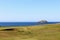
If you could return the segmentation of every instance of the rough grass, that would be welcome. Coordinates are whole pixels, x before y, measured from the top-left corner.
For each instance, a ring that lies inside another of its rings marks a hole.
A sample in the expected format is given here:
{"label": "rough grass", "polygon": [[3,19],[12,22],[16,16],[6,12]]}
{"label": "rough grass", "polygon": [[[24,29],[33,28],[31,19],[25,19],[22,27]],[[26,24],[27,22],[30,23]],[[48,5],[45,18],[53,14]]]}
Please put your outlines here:
{"label": "rough grass", "polygon": [[[60,24],[50,24],[46,25],[39,25],[33,26],[21,27],[0,27],[0,40],[60,40]],[[4,32],[4,29],[11,29],[9,28],[17,29],[13,31],[9,31],[5,30]]]}

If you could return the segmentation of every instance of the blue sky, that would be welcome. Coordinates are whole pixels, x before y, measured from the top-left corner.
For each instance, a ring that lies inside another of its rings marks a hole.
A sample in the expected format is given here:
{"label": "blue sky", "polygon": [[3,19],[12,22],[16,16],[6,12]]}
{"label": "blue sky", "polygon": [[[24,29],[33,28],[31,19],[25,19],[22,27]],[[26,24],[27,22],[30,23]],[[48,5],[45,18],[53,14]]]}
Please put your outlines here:
{"label": "blue sky", "polygon": [[0,0],[0,22],[33,22],[37,21],[36,22],[41,20],[44,19],[42,20],[53,21],[60,21],[60,0]]}

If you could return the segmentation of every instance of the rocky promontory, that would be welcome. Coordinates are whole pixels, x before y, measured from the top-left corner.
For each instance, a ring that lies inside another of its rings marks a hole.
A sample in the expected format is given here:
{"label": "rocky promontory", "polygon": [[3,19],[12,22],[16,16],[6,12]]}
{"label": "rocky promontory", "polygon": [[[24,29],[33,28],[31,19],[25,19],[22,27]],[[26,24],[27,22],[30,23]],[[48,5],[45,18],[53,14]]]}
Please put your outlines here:
{"label": "rocky promontory", "polygon": [[47,23],[49,21],[45,20],[40,20],[39,23]]}

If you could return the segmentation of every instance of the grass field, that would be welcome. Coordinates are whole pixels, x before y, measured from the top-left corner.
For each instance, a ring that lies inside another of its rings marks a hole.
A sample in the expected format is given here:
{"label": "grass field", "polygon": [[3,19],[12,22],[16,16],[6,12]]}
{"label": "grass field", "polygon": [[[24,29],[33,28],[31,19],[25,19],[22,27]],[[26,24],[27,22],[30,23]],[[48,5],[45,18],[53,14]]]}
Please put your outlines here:
{"label": "grass field", "polygon": [[[28,26],[26,27],[27,26],[23,27],[0,27],[0,40],[60,40],[60,24],[49,24],[47,25],[40,25],[32,26]],[[6,29],[10,29],[13,28],[15,30],[11,30],[7,31],[9,30],[3,30]]]}

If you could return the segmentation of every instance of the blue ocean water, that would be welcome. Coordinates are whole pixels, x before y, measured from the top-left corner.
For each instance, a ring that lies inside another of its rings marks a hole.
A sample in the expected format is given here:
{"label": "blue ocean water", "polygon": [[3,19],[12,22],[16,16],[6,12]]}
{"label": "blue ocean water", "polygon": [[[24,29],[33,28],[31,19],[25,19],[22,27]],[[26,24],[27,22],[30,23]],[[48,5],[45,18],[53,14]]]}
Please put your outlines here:
{"label": "blue ocean water", "polygon": [[27,26],[38,25],[47,24],[51,24],[60,23],[58,22],[50,22],[44,23],[32,22],[0,22],[0,26]]}

